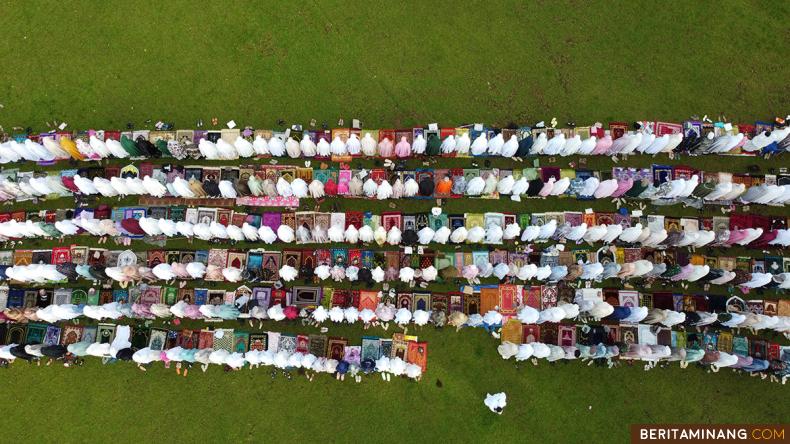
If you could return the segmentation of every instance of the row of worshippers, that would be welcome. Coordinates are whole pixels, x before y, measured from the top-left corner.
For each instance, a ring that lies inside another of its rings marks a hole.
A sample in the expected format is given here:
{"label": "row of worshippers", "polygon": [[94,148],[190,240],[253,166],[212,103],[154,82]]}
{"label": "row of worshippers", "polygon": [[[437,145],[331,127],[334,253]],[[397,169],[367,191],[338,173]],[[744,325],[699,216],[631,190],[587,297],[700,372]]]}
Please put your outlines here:
{"label": "row of worshippers", "polygon": [[427,225],[417,230],[393,225],[389,227],[347,223],[339,218],[328,226],[302,224],[295,228],[289,224],[280,224],[276,228],[263,224],[254,225],[246,221],[239,225],[222,223],[215,221],[194,223],[154,217],[125,218],[121,220],[97,219],[83,214],[74,218],[50,222],[28,220],[18,221],[14,219],[0,222],[0,239],[53,238],[83,234],[98,236],[158,236],[216,241],[277,243],[289,244],[338,243],[390,245],[469,244],[499,244],[510,241],[534,242],[553,239],[589,243],[639,245],[645,247],[713,247],[744,246],[758,248],[783,247],[790,245],[790,228],[739,228],[708,230],[669,231],[650,227],[640,222],[628,227],[618,224],[559,223],[555,218],[543,224],[521,224],[517,221],[502,224],[491,222],[484,226],[458,226],[453,229],[443,225],[435,229]]}
{"label": "row of worshippers", "polygon": [[21,161],[52,161],[57,159],[98,160],[109,158],[148,157],[202,158],[209,160],[229,160],[254,157],[327,158],[333,156],[359,156],[389,158],[408,158],[414,156],[493,156],[509,158],[519,158],[534,155],[560,156],[583,155],[614,155],[674,153],[688,153],[693,155],[761,152],[765,154],[782,153],[790,148],[790,128],[784,125],[752,133],[737,132],[733,129],[701,135],[694,131],[658,135],[645,128],[629,132],[596,131],[596,135],[571,134],[566,131],[551,129],[552,135],[544,128],[499,131],[482,131],[476,128],[473,135],[468,131],[452,131],[443,137],[437,130],[400,132],[399,136],[385,132],[374,138],[371,132],[340,134],[334,136],[302,134],[266,136],[260,132],[255,137],[238,135],[232,141],[222,137],[199,137],[198,141],[160,140],[150,141],[141,133],[134,141],[129,133],[117,137],[103,137],[104,133],[93,132],[88,138],[46,135],[32,138],[19,137],[0,144],[0,162],[9,163]]}
{"label": "row of worshippers", "polygon": [[479,172],[474,176],[448,174],[436,181],[433,176],[417,178],[395,174],[390,178],[374,176],[361,169],[340,190],[335,182],[328,191],[329,182],[315,178],[309,181],[298,177],[260,178],[254,174],[245,179],[207,179],[202,182],[193,176],[188,179],[175,174],[168,179],[155,179],[146,174],[143,178],[134,176],[105,178],[97,176],[92,179],[78,175],[52,175],[24,177],[19,180],[3,176],[0,180],[0,200],[12,202],[38,198],[59,198],[73,194],[112,197],[125,196],[176,197],[188,199],[213,197],[231,199],[247,196],[275,198],[322,198],[328,195],[340,195],[383,200],[434,196],[436,194],[472,197],[491,196],[508,196],[515,201],[520,201],[522,197],[548,198],[569,195],[584,200],[625,198],[652,201],[666,205],[691,200],[711,203],[736,201],[744,204],[763,204],[780,205],[790,200],[790,186],[765,183],[751,186],[730,181],[706,182],[697,173],[688,178],[680,177],[657,183],[645,179],[637,181],[629,175],[608,179],[601,179],[605,174],[592,175],[587,172],[574,178],[553,175],[546,180],[539,177],[530,179],[522,175],[517,178],[512,173],[499,177],[498,172]]}
{"label": "row of worshippers", "polygon": [[[790,289],[790,273],[753,272],[713,268],[707,264],[668,265],[664,262],[655,263],[645,258],[620,264],[616,262],[592,262],[567,265],[553,265],[519,264],[510,261],[493,264],[489,262],[464,265],[459,273],[457,268],[448,264],[440,270],[432,264],[422,268],[402,267],[398,268],[377,266],[372,269],[365,267],[322,264],[314,267],[305,266],[298,269],[288,264],[283,265],[276,271],[280,280],[290,283],[299,279],[310,281],[361,282],[369,284],[397,281],[408,283],[418,281],[428,283],[443,279],[463,278],[478,284],[482,279],[515,282],[603,281],[609,279],[618,279],[625,281],[640,279],[682,283],[698,282],[713,285],[737,286],[745,289],[762,288]],[[152,268],[141,265],[110,266],[67,263],[17,265],[0,267],[0,279],[32,284],[72,282],[80,280],[114,282],[123,287],[144,283],[184,281],[200,279],[235,283],[255,281],[255,270],[248,268],[226,267],[195,261],[188,263],[160,263]]]}
{"label": "row of worshippers", "polygon": [[[123,319],[205,319],[279,321],[303,319],[314,325],[320,325],[328,321],[334,323],[361,323],[367,327],[393,323],[404,327],[412,323],[419,327],[431,323],[440,328],[444,325],[493,328],[502,324],[504,316],[498,311],[491,310],[484,314],[465,314],[459,311],[448,313],[444,311],[400,308],[389,302],[378,303],[376,309],[334,306],[328,309],[320,305],[311,310],[291,305],[274,304],[269,307],[262,307],[252,302],[249,296],[245,295],[236,299],[233,303],[195,305],[182,300],[173,305],[158,303],[154,304],[111,302],[99,305],[51,304],[43,308],[34,307],[25,309],[8,308],[1,312],[2,319],[9,322],[43,321],[53,323],[72,320],[83,317],[100,321]],[[731,329],[747,329],[753,332],[770,331],[786,335],[790,335],[790,317],[747,312],[743,313],[716,313],[704,311],[678,311],[658,308],[615,306],[606,301],[587,299],[578,293],[573,303],[561,302],[556,306],[541,310],[525,305],[517,310],[517,319],[524,324],[558,323],[578,319],[615,321],[624,323],[658,325],[668,328],[679,326],[690,328],[699,328],[716,325]]]}

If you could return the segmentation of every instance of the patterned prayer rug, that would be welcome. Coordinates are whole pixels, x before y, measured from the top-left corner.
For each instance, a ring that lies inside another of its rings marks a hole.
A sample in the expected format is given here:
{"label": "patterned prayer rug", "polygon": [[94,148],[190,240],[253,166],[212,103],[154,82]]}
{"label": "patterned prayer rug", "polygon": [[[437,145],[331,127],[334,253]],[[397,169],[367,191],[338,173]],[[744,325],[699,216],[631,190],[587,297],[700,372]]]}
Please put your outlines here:
{"label": "patterned prayer rug", "polygon": [[317,357],[325,357],[327,348],[327,336],[313,334],[309,336],[309,352]]}
{"label": "patterned prayer rug", "polygon": [[[218,350],[223,349],[229,352],[234,352],[234,329],[217,329],[215,331],[213,343],[213,350]],[[217,337],[216,331],[221,331],[222,333],[221,337]]]}
{"label": "patterned prayer rug", "polygon": [[267,350],[268,335],[264,334],[250,334],[249,339],[249,350],[263,351]]}
{"label": "patterned prayer rug", "polygon": [[375,361],[381,357],[381,343],[379,337],[368,337],[366,336],[362,338],[361,353],[361,358],[363,361],[367,359],[371,359]]}
{"label": "patterned prayer rug", "polygon": [[345,352],[345,348],[348,343],[347,339],[343,338],[332,337],[328,339],[328,357],[339,361],[343,359]]}
{"label": "patterned prayer rug", "polygon": [[361,346],[346,346],[344,349],[344,360],[351,364],[356,366],[360,366],[361,362]]}
{"label": "patterned prayer rug", "polygon": [[164,350],[165,345],[167,338],[167,331],[163,329],[157,328],[152,328],[150,331],[150,336],[149,340],[148,345],[152,350]]}
{"label": "patterned prayer rug", "polygon": [[297,345],[296,342],[296,336],[288,334],[282,334],[279,339],[278,351],[285,351],[292,354],[296,352]]}

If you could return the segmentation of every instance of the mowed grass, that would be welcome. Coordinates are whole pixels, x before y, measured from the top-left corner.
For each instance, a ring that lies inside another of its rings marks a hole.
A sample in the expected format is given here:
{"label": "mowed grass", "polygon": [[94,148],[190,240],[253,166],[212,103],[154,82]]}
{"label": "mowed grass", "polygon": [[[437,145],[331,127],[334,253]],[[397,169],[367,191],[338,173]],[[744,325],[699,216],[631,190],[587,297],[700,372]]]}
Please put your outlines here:
{"label": "mowed grass", "polygon": [[124,126],[128,123],[163,118],[185,127],[212,117],[260,126],[272,126],[278,119],[306,123],[311,117],[334,125],[339,117],[357,117],[370,126],[398,127],[435,121],[445,125],[482,121],[501,124],[559,118],[561,124],[572,118],[579,124],[612,119],[683,119],[693,114],[724,114],[731,119],[748,121],[787,112],[786,78],[787,4],[726,1],[711,5],[689,5],[684,2],[489,2],[363,2],[321,1],[294,5],[284,3],[152,2],[138,1],[115,2],[88,1],[72,4],[48,1],[22,3],[4,0],[0,20],[3,31],[0,50],[5,67],[0,88],[0,123],[46,130],[45,122],[56,118],[76,128]]}
{"label": "mowed grass", "polygon": [[[4,2],[0,7],[0,56],[5,62],[0,84],[0,125],[47,129],[46,122],[67,121],[71,128],[143,126],[146,119],[164,119],[189,128],[198,119],[236,120],[240,124],[271,128],[280,117],[289,122],[328,121],[358,117],[368,126],[397,127],[436,121],[445,126],[476,121],[504,124],[556,118],[580,123],[647,118],[681,120],[692,114],[724,114],[731,119],[748,121],[788,112],[786,51],[788,6],[780,3],[722,2],[709,6],[684,3],[482,2],[398,2],[230,3],[138,2]],[[576,363],[517,367],[496,355],[496,340],[478,330],[424,329],[415,333],[429,342],[429,369],[422,382],[382,381],[376,375],[359,384],[338,382],[323,374],[310,384],[303,379],[270,378],[268,369],[227,373],[213,367],[206,375],[195,369],[186,380],[157,365],[144,374],[128,363],[103,366],[93,358],[82,368],[30,367],[20,362],[1,372],[0,405],[4,406],[2,441],[63,442],[113,439],[122,442],[163,439],[179,442],[258,441],[413,441],[622,442],[628,439],[628,424],[648,422],[779,422],[787,418],[786,388],[726,371],[713,375],[697,368],[644,371],[638,366],[608,370]],[[518,204],[474,201],[469,211],[544,211],[549,202]],[[493,415],[481,404],[486,392],[508,393],[508,406],[502,416]],[[362,335],[390,335],[392,331],[331,326],[330,333],[358,341]],[[289,324],[266,324],[265,329],[312,334],[315,329]],[[712,170],[728,168],[725,159],[689,161]],[[420,201],[401,210],[426,212],[433,202]],[[567,199],[557,201],[557,210],[587,207]],[[783,166],[781,157],[762,168]],[[612,206],[604,202],[592,204],[597,210]],[[745,160],[734,165],[743,172]]]}
{"label": "mowed grass", "polygon": [[[119,363],[104,366],[91,357],[82,368],[37,367],[18,362],[2,372],[3,388],[0,399],[5,407],[3,442],[20,442],[102,440],[137,442],[165,439],[175,442],[346,442],[363,440],[373,442],[566,442],[588,439],[592,442],[626,442],[629,424],[658,422],[731,423],[750,422],[773,423],[787,419],[786,388],[725,370],[713,375],[695,367],[683,371],[676,366],[645,373],[640,365],[609,370],[576,362],[535,366],[502,361],[495,349],[495,341],[482,330],[409,330],[429,343],[429,371],[419,383],[399,379],[386,383],[373,374],[357,384],[348,378],[342,383],[323,373],[310,382],[295,374],[290,382],[278,373],[273,381],[267,368],[226,373],[214,365],[205,375],[196,366],[185,379],[157,364],[144,373],[131,364]],[[509,403],[501,417],[488,411],[481,401],[486,392],[506,391]],[[330,327],[329,333],[357,340],[362,334],[389,335],[380,328],[363,332],[360,327]],[[318,330],[294,325],[267,323],[263,328],[287,332],[312,333]],[[49,417],[50,426],[36,426]],[[235,323],[225,323],[226,327],[244,328]]]}

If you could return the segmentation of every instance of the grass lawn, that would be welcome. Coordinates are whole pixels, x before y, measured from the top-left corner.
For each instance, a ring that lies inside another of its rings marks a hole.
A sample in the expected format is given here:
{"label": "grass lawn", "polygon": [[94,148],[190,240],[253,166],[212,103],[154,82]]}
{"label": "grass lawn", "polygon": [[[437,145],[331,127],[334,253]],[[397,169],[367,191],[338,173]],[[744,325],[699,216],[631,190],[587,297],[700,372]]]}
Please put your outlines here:
{"label": "grass lawn", "polygon": [[[369,127],[395,127],[437,121],[446,126],[475,121],[503,124],[556,118],[581,124],[647,118],[681,121],[692,114],[725,115],[731,119],[748,121],[788,112],[786,51],[788,4],[730,1],[711,4],[636,2],[481,2],[381,3],[325,1],[306,4],[149,2],[130,0],[116,3],[85,1],[79,6],[57,2],[4,2],[0,9],[0,57],[6,62],[0,82],[0,124],[8,131],[15,126],[46,130],[52,119],[69,122],[70,128],[117,128],[161,118],[191,128],[197,119],[272,127],[279,118],[299,123],[360,119]],[[628,439],[628,424],[651,422],[731,423],[787,421],[787,388],[726,371],[713,375],[696,368],[644,370],[639,366],[607,370],[576,363],[517,367],[496,355],[496,340],[478,330],[424,329],[415,333],[429,342],[429,370],[421,383],[366,378],[362,384],[340,383],[323,374],[314,381],[271,379],[266,369],[225,374],[216,367],[203,374],[196,368],[186,380],[159,365],[144,374],[128,363],[103,367],[93,358],[82,368],[30,367],[20,361],[0,373],[0,405],[4,406],[2,441],[171,440],[178,442],[255,441],[463,441],[622,442]],[[516,211],[610,209],[610,202],[587,203],[565,200],[448,202],[446,211]],[[770,162],[711,157],[684,161],[707,169],[740,172],[754,162],[765,169],[788,165],[786,156]],[[509,404],[500,418],[481,404],[486,392],[507,391]],[[330,333],[357,341],[363,335],[390,335],[392,331],[331,326]],[[388,211],[386,205],[345,199],[339,207]],[[314,334],[315,328],[270,323],[263,329]],[[399,208],[405,212],[427,211],[434,201],[411,201]],[[653,209],[668,214],[696,214],[692,209]],[[64,200],[43,204],[61,209],[74,203]],[[611,167],[605,159],[590,159],[590,166]],[[646,166],[653,160],[632,158],[630,164]],[[788,214],[788,209],[771,209],[772,214]]]}

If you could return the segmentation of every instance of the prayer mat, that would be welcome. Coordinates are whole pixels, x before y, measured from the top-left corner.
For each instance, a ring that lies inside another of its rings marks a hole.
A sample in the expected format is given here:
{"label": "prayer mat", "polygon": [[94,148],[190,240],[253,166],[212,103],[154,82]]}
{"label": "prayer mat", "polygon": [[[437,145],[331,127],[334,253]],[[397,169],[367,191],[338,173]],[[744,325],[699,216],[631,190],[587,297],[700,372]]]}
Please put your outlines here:
{"label": "prayer mat", "polygon": [[462,312],[464,311],[464,299],[462,293],[450,293],[449,296],[449,312],[451,313],[455,311]]}
{"label": "prayer mat", "polygon": [[78,342],[82,339],[82,325],[64,325],[61,333],[60,340],[60,345],[68,345],[73,343]]}
{"label": "prayer mat", "polygon": [[391,356],[392,352],[392,340],[390,339],[383,339],[383,337],[380,341],[381,349],[380,355],[383,356]]}
{"label": "prayer mat", "polygon": [[464,294],[464,313],[467,315],[480,314],[480,294]]}
{"label": "prayer mat", "polygon": [[234,341],[233,352],[243,353],[247,352],[249,348],[250,334],[246,332],[234,332]]}
{"label": "prayer mat", "polygon": [[751,340],[750,343],[750,356],[761,359],[766,359],[767,355],[767,343],[763,340]]}
{"label": "prayer mat", "polygon": [[67,304],[71,303],[71,289],[65,289],[61,288],[54,291],[53,298],[53,304],[60,305]]}
{"label": "prayer mat", "polygon": [[671,309],[675,311],[683,311],[684,309],[684,305],[685,299],[684,295],[678,294],[673,294],[672,297],[672,307]]}
{"label": "prayer mat", "polygon": [[269,252],[264,252],[262,255],[262,276],[264,282],[273,282],[279,279],[279,275],[280,261],[281,257],[279,253]]}
{"label": "prayer mat", "polygon": [[362,338],[361,353],[361,360],[364,361],[368,359],[376,360],[381,357],[381,343],[379,337],[368,337],[366,336]]}
{"label": "prayer mat", "polygon": [[611,288],[604,288],[603,293],[604,301],[615,307],[620,306],[619,290]]}
{"label": "prayer mat", "polygon": [[114,324],[103,323],[99,323],[97,327],[97,343],[111,343],[115,337],[116,325]]}
{"label": "prayer mat", "polygon": [[309,337],[309,352],[317,357],[325,357],[327,348],[327,337],[324,335],[311,334]]}
{"label": "prayer mat", "polygon": [[524,289],[525,295],[524,304],[533,308],[540,310],[541,300],[541,286],[531,286]]}
{"label": "prayer mat", "polygon": [[522,339],[522,325],[520,321],[516,318],[512,318],[505,322],[501,331],[501,342],[510,342],[516,344],[520,344]]}
{"label": "prayer mat", "polygon": [[[214,333],[213,346],[213,350],[218,350],[223,349],[229,352],[233,352],[234,344],[234,329],[216,329]],[[222,331],[221,337],[217,337],[216,331]]]}
{"label": "prayer mat", "polygon": [[748,356],[749,354],[750,348],[748,339],[745,337],[737,336],[732,338],[732,353],[742,356]]}
{"label": "prayer mat", "polygon": [[672,166],[666,165],[662,165],[652,164],[652,177],[654,186],[657,187],[661,184],[668,181],[672,180],[673,170]]}
{"label": "prayer mat", "polygon": [[661,309],[674,309],[673,299],[673,295],[671,293],[663,292],[653,292],[653,307]]}
{"label": "prayer mat", "polygon": [[448,306],[448,299],[447,295],[434,293],[431,297],[431,311],[439,312],[443,312],[449,315]]}
{"label": "prayer mat", "polygon": [[672,342],[672,333],[671,329],[664,327],[659,327],[656,335],[657,337],[657,341],[658,345],[671,346]]}
{"label": "prayer mat", "polygon": [[36,302],[38,298],[37,296],[37,292],[34,290],[26,290],[24,293],[24,300],[23,305],[25,308],[29,308],[36,307]]}
{"label": "prayer mat", "polygon": [[267,288],[255,287],[252,291],[252,304],[262,308],[262,309],[267,310],[270,306],[271,288]]}
{"label": "prayer mat", "polygon": [[310,341],[308,335],[296,335],[296,351],[303,354],[307,354],[309,351]]}
{"label": "prayer mat", "polygon": [[431,294],[429,293],[413,293],[413,311],[420,310],[427,311],[431,310],[430,306],[430,302]]}
{"label": "prayer mat", "polygon": [[284,307],[290,304],[290,293],[285,290],[281,289],[273,289],[271,293],[271,299],[270,306],[279,305]]}
{"label": "prayer mat", "polygon": [[748,311],[755,314],[764,314],[763,312],[764,308],[764,304],[763,300],[749,300],[745,303],[747,304]]}
{"label": "prayer mat", "polygon": [[782,299],[778,301],[777,314],[779,316],[790,316],[790,299]]}
{"label": "prayer mat", "polygon": [[346,308],[346,307],[350,306],[351,300],[351,296],[349,291],[344,289],[334,289],[332,293],[331,300],[331,306],[334,307]]}
{"label": "prayer mat", "polygon": [[465,213],[465,227],[468,231],[474,227],[480,227],[485,228],[484,223],[485,222],[484,215],[480,213]]}
{"label": "prayer mat", "polygon": [[558,345],[563,346],[574,346],[576,343],[576,327],[573,325],[559,325],[559,341]]}
{"label": "prayer mat", "polygon": [[697,311],[696,308],[695,299],[693,296],[687,295],[683,295],[682,304],[682,311],[694,312]]}
{"label": "prayer mat", "polygon": [[333,301],[335,290],[333,287],[323,287],[323,295],[322,299],[321,304],[325,309],[329,310],[333,304]]}
{"label": "prayer mat", "polygon": [[511,316],[516,314],[517,310],[521,303],[521,297],[520,299],[521,292],[519,287],[515,285],[500,285],[499,287],[501,304],[500,305],[500,313],[504,316]]}
{"label": "prayer mat", "polygon": [[97,326],[85,326],[83,330],[81,341],[91,343],[96,342],[97,334]]}
{"label": "prayer mat", "polygon": [[682,331],[672,331],[672,347],[679,348],[687,348],[687,339],[686,332]]}
{"label": "prayer mat", "polygon": [[428,342],[417,342],[411,341],[408,343],[407,358],[407,362],[420,366],[423,372],[427,371],[427,366]]}
{"label": "prayer mat", "polygon": [[557,287],[552,285],[542,285],[541,288],[541,307],[543,310],[555,307],[557,303],[558,293]]}
{"label": "prayer mat", "polygon": [[178,337],[179,332],[175,330],[168,330],[164,350],[167,350],[176,347],[177,343]]}
{"label": "prayer mat", "polygon": [[522,338],[521,343],[531,343],[540,341],[541,336],[541,326],[534,324],[524,324],[522,327]]}
{"label": "prayer mat", "polygon": [[621,332],[621,336],[622,342],[628,345],[634,344],[638,343],[639,336],[638,338],[639,331],[636,326],[630,325],[625,325],[621,324],[620,326]]}
{"label": "prayer mat", "polygon": [[487,313],[489,311],[494,310],[501,305],[499,286],[492,287],[494,288],[486,287],[480,289],[480,313],[483,314]]}
{"label": "prayer mat", "polygon": [[47,326],[47,328],[43,342],[44,345],[57,345],[60,341],[61,331],[62,331],[60,327],[53,325]]}
{"label": "prayer mat", "polygon": [[703,335],[703,348],[706,350],[717,350],[718,342],[718,332],[712,331],[706,331]]}
{"label": "prayer mat", "polygon": [[178,290],[176,287],[161,287],[161,298],[165,304],[169,305],[173,305],[177,302]]}
{"label": "prayer mat", "polygon": [[267,332],[268,338],[268,350],[271,350],[275,352],[279,351],[279,346],[281,335],[279,332]]}
{"label": "prayer mat", "polygon": [[315,306],[319,304],[321,299],[321,287],[294,287],[292,291],[292,302],[298,307]]}
{"label": "prayer mat", "polygon": [[24,344],[25,342],[27,325],[23,324],[9,324],[6,334],[5,344]]}
{"label": "prayer mat", "polygon": [[634,308],[639,306],[639,293],[636,291],[624,290],[620,290],[618,293],[619,305],[625,307]]}
{"label": "prayer mat", "polygon": [[295,353],[297,349],[296,336],[289,334],[281,334],[278,345],[278,352],[283,351],[287,352],[291,354]]}
{"label": "prayer mat", "polygon": [[765,300],[764,303],[763,314],[765,315],[776,316],[778,312],[778,302],[776,301]]}
{"label": "prayer mat", "polygon": [[686,340],[687,344],[686,348],[703,349],[704,346],[703,341],[703,335],[699,333],[688,333],[687,331]]}
{"label": "prayer mat", "polygon": [[345,348],[348,342],[347,339],[343,338],[332,337],[328,339],[328,357],[339,361],[344,359]]}
{"label": "prayer mat", "polygon": [[603,343],[606,339],[607,335],[605,326],[599,325],[595,325],[590,327],[589,338],[592,344],[596,344]]}
{"label": "prayer mat", "polygon": [[594,345],[592,341],[592,331],[590,326],[586,324],[577,326],[577,342],[586,345]]}
{"label": "prayer mat", "polygon": [[301,265],[301,251],[295,250],[284,250],[282,253],[282,265],[288,265],[294,268],[298,269]]}
{"label": "prayer mat", "polygon": [[391,358],[398,357],[405,360],[407,358],[408,348],[408,342],[404,339],[404,335],[401,333],[395,333],[393,335],[391,351],[390,356]]}
{"label": "prayer mat", "polygon": [[193,330],[189,329],[182,329],[178,334],[176,345],[181,347],[185,349],[190,349],[194,348],[196,344],[193,340]]}
{"label": "prayer mat", "polygon": [[267,350],[268,334],[260,334],[254,333],[249,335],[249,350],[263,351]]}
{"label": "prayer mat", "polygon": [[728,353],[732,353],[733,345],[733,337],[732,333],[723,331],[719,333],[718,338],[718,344],[717,348],[719,351],[723,351]]}
{"label": "prayer mat", "polygon": [[102,305],[113,302],[114,301],[113,296],[113,291],[110,289],[105,289],[100,292],[99,304]]}
{"label": "prayer mat", "polygon": [[350,364],[360,367],[361,363],[361,346],[346,346],[344,349],[344,360]]}
{"label": "prayer mat", "polygon": [[28,323],[25,339],[25,344],[42,344],[46,335],[47,325],[43,324],[33,323]]}
{"label": "prayer mat", "polygon": [[625,122],[610,122],[609,127],[612,140],[615,140],[625,135],[628,130],[628,124]]}
{"label": "prayer mat", "polygon": [[413,295],[410,293],[398,293],[397,300],[397,308],[405,308],[413,312],[412,305],[413,307]]}
{"label": "prayer mat", "polygon": [[360,290],[360,297],[358,309],[360,310],[369,309],[375,311],[378,306],[379,300],[379,291]]}
{"label": "prayer mat", "polygon": [[619,325],[604,325],[607,332],[606,345],[614,345],[621,342],[621,334]]}
{"label": "prayer mat", "polygon": [[639,344],[648,345],[658,345],[658,339],[652,328],[652,326],[643,324],[639,324],[637,327],[638,331]]}
{"label": "prayer mat", "polygon": [[164,350],[165,345],[167,338],[167,331],[163,329],[157,328],[152,328],[150,331],[150,336],[148,344],[148,347],[154,350]]}
{"label": "prayer mat", "polygon": [[[575,299],[575,288],[562,284],[558,286],[558,306],[564,304],[569,304],[574,303]],[[574,264],[577,262],[571,262]],[[518,306],[518,304],[515,305]]]}
{"label": "prayer mat", "polygon": [[[208,295],[209,293],[208,289],[202,288],[195,288],[193,294],[194,300],[194,304],[199,305],[203,305],[208,303]],[[188,294],[183,296],[189,296]]]}
{"label": "prayer mat", "polygon": [[659,122],[655,122],[655,131],[656,137],[660,137],[664,135],[669,135],[683,132],[683,128],[681,124],[665,122],[657,121]]}
{"label": "prayer mat", "polygon": [[214,349],[214,335],[213,330],[205,329],[200,331],[199,335],[198,348],[201,349]]}
{"label": "prayer mat", "polygon": [[559,333],[557,324],[550,323],[546,323],[541,326],[541,342],[548,344],[558,344]]}
{"label": "prayer mat", "polygon": [[781,348],[779,344],[774,343],[770,343],[768,346],[767,360],[776,361],[780,360],[782,346]]}

